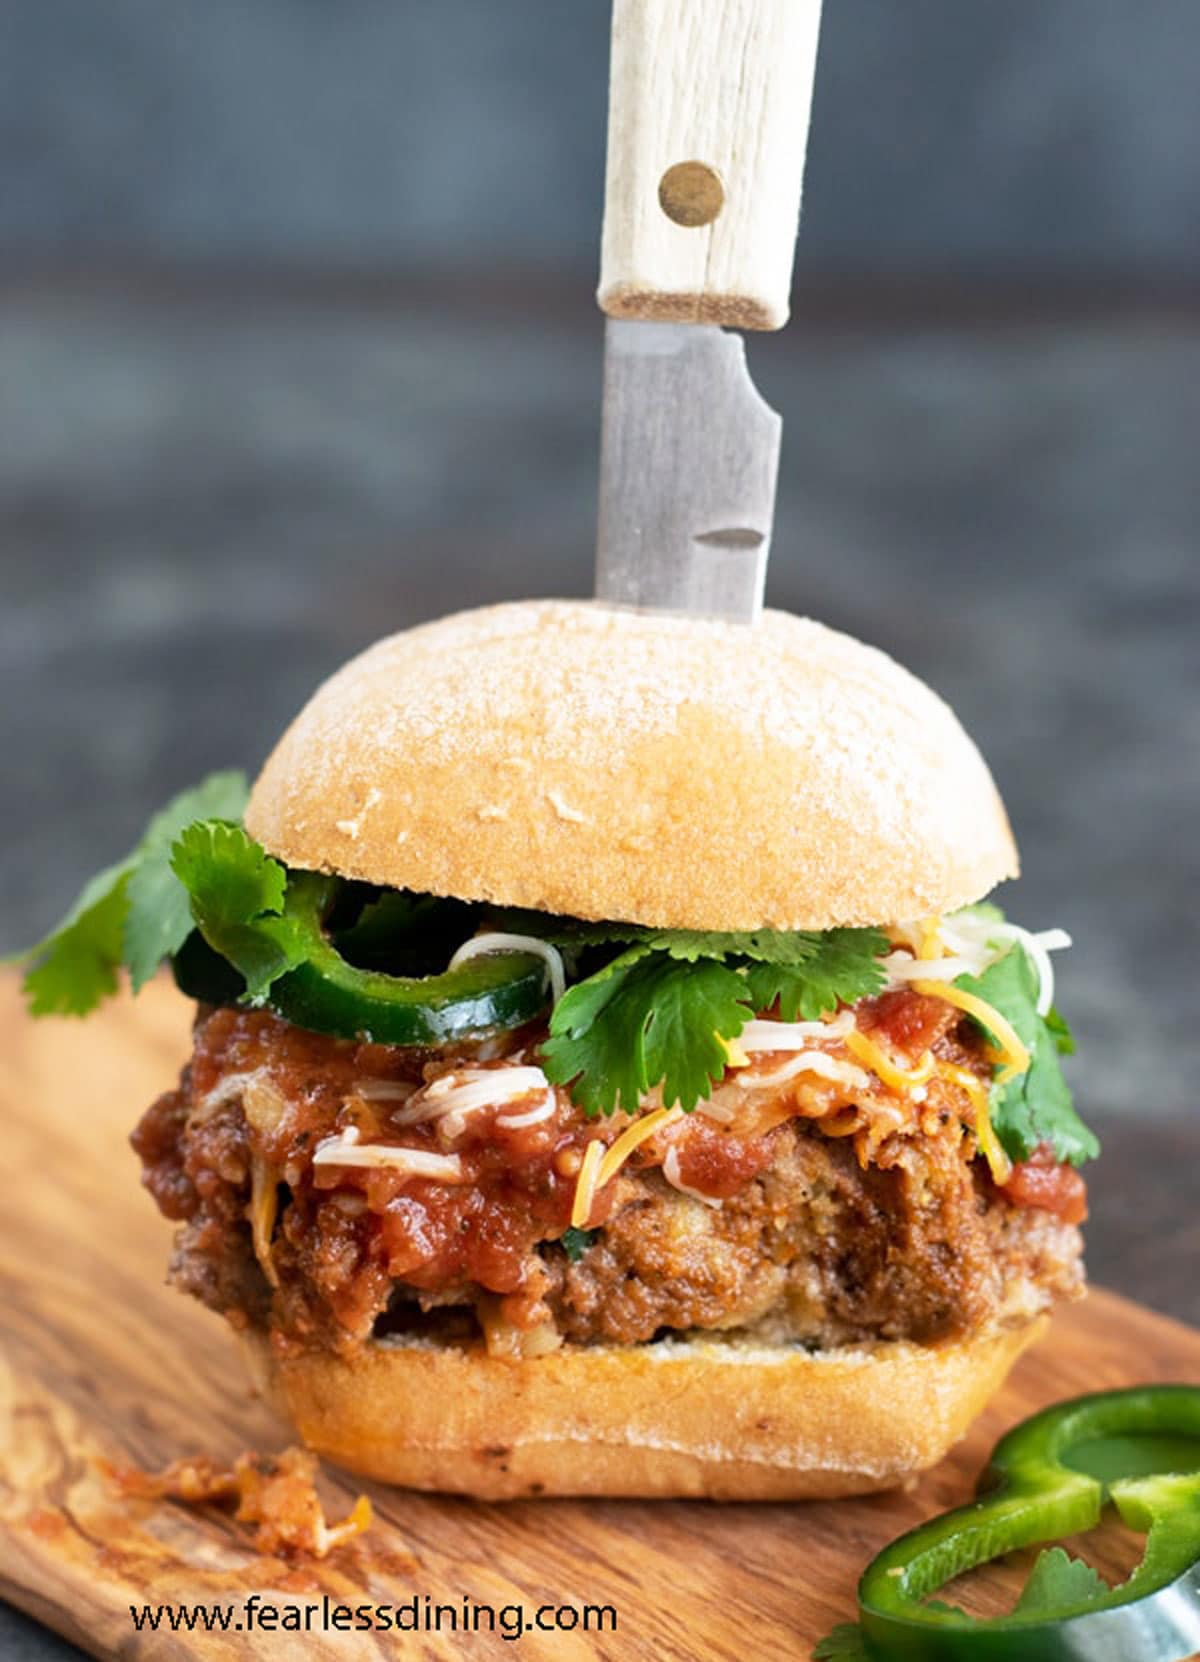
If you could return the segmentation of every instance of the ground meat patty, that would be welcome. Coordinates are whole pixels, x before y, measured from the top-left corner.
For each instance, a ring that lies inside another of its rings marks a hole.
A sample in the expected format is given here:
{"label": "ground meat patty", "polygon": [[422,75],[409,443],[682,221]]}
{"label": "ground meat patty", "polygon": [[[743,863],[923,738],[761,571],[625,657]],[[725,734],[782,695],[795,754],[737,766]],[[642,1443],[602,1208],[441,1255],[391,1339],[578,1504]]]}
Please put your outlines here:
{"label": "ground meat patty", "polygon": [[162,1096],[145,1115],[131,1141],[144,1162],[144,1181],[166,1217],[181,1221],[170,1266],[170,1279],[180,1288],[239,1323],[264,1323],[269,1315],[271,1289],[254,1254],[246,1213],[250,1166],[249,1129],[240,1105],[225,1106],[206,1126],[203,1161],[195,1159],[194,1139],[188,1134],[189,1076],[186,1071],[180,1089]]}
{"label": "ground meat patty", "polygon": [[559,1258],[549,1303],[561,1332],[573,1340],[626,1343],[647,1340],[663,1329],[740,1327],[766,1321],[782,1337],[828,1346],[877,1338],[931,1340],[970,1330],[1008,1308],[1021,1311],[1076,1292],[1082,1281],[1079,1232],[1047,1214],[1011,1207],[992,1187],[978,1162],[964,1163],[946,1142],[930,1138],[914,1144],[891,1169],[861,1168],[850,1145],[806,1125],[788,1125],[773,1133],[774,1157],[768,1170],[717,1211],[698,1205],[669,1187],[656,1171],[640,1175],[637,1195],[614,1217],[578,1264]]}
{"label": "ground meat patty", "polygon": [[[562,1246],[583,1149],[597,1133],[560,1089],[550,1115],[474,1111],[455,1140],[460,1180],[434,1183],[390,1170],[313,1166],[313,1151],[353,1115],[356,1135],[432,1151],[439,1148],[431,1125],[395,1125],[395,1104],[454,1061],[306,1034],[266,1013],[220,1010],[200,1014],[194,1056],[178,1087],[151,1107],[134,1136],[148,1185],[165,1214],[181,1223],[171,1273],[178,1284],[237,1323],[268,1327],[278,1345],[351,1351],[378,1332],[436,1321],[484,1331],[493,1350],[514,1333],[583,1342],[643,1342],[662,1332],[754,1326],[762,1334],[824,1346],[882,1338],[927,1341],[969,1332],[994,1317],[1027,1314],[1082,1286],[1079,1231],[1043,1206],[1019,1205],[995,1186],[947,1086],[934,1079],[907,1107],[875,1085],[855,1106],[828,1080],[796,1080],[757,1094],[732,1126],[696,1114],[643,1146],[596,1200],[590,1239],[573,1261]],[[891,993],[858,1014],[862,1028],[888,1032],[897,1055],[910,1031],[951,1069],[989,1070],[973,1031],[938,1001]],[[453,1064],[500,1068],[536,1059],[536,1036],[525,1033],[506,1056],[473,1056]]]}

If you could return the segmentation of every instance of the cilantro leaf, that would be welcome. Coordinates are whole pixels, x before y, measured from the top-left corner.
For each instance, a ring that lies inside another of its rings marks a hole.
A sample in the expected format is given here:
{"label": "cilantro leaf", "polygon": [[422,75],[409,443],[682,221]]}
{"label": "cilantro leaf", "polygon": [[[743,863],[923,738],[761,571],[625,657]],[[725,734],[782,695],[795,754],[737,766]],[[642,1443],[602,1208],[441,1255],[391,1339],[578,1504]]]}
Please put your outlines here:
{"label": "cilantro leaf", "polygon": [[33,957],[37,960],[25,975],[23,985],[32,1016],[57,1015],[84,1016],[116,991],[128,885],[135,859],[131,857],[104,870],[90,879],[57,929],[22,957]]}
{"label": "cilantro leaf", "polygon": [[598,1229],[583,1229],[570,1225],[560,1238],[559,1242],[570,1262],[578,1263],[592,1246],[600,1232]]}
{"label": "cilantro leaf", "polygon": [[839,1003],[850,1004],[881,991],[887,978],[879,958],[890,950],[888,939],[880,930],[840,928],[812,937],[816,944],[811,954],[798,962],[753,964],[745,977],[755,1011],[769,1010],[778,1000],[782,1020],[815,1020],[837,1009]]}
{"label": "cilantro leaf", "polygon": [[170,865],[190,897],[193,910],[201,913],[217,927],[247,924],[264,915],[281,913],[287,884],[287,871],[241,828],[219,819],[190,824],[173,842]]}
{"label": "cilantro leaf", "polygon": [[[1056,1546],[1045,1550],[1040,1554],[1021,1594],[1009,1615],[1015,1617],[1051,1620],[1082,1613],[1108,1595],[1111,1589],[1096,1570],[1081,1560],[1070,1557],[1064,1549]],[[838,1626],[812,1649],[812,1662],[874,1662],[873,1654],[859,1624],[847,1623]],[[941,1611],[959,1616],[964,1614],[958,1607],[930,1599],[925,1606],[926,1610]]]}
{"label": "cilantro leaf", "polygon": [[854,1622],[836,1626],[830,1634],[816,1645],[811,1653],[813,1662],[873,1662],[860,1626]]}
{"label": "cilantro leaf", "polygon": [[122,953],[135,993],[155,972],[162,960],[179,950],[193,926],[188,896],[171,869],[171,847],[181,832],[194,821],[211,819],[240,820],[248,796],[245,776],[237,771],[212,774],[198,786],[179,795],[152,819],[140,845],[139,856],[128,887],[129,906],[123,930]]}
{"label": "cilantro leaf", "polygon": [[216,819],[192,824],[174,841],[170,867],[188,894],[192,918],[209,945],[229,961],[244,977],[248,1002],[261,1003],[274,981],[304,960],[306,946],[295,920],[282,915],[287,884],[286,868],[271,857],[240,827]]}
{"label": "cilantro leaf", "polygon": [[1055,1006],[1051,1008],[1045,1018],[1046,1025],[1053,1037],[1057,1053],[1064,1055],[1073,1055],[1076,1051],[1076,1043],[1072,1032],[1065,1019]]}
{"label": "cilantro leaf", "polygon": [[765,931],[733,935],[651,930],[595,974],[573,986],[555,1008],[542,1054],[549,1079],[571,1087],[573,1097],[588,1114],[634,1111],[649,1088],[661,1085],[664,1105],[680,1104],[688,1111],[709,1095],[729,1064],[725,1040],[735,1039],[754,1012],[779,1003],[784,1019],[817,1019],[822,1013],[881,990],[885,979],[879,957],[889,949],[886,937],[875,929],[839,929],[823,933]]}
{"label": "cilantro leaf", "polygon": [[492,910],[487,914],[487,926],[501,931],[535,936],[564,950],[579,950],[589,947],[611,944],[631,944],[644,940],[651,931],[634,923],[592,921],[545,913],[530,909],[505,907]]}
{"label": "cilantro leaf", "polygon": [[610,944],[642,945],[660,950],[681,961],[694,962],[704,958],[724,960],[736,955],[763,962],[796,963],[817,953],[822,939],[820,932],[761,930],[745,932],[709,932],[663,929],[622,922],[593,922],[543,914],[535,911],[508,908],[492,915],[492,924],[508,931],[533,935],[568,951]]}
{"label": "cilantro leaf", "polygon": [[1036,1003],[1039,989],[1037,970],[1023,947],[1015,945],[979,977],[960,976],[954,984],[986,1000],[1007,1018],[1030,1053],[1030,1067],[1021,1075],[1002,1084],[994,1083],[989,1094],[992,1124],[1006,1152],[1013,1160],[1027,1160],[1043,1142],[1052,1145],[1059,1159],[1077,1166],[1100,1153],[1098,1141],[1077,1115],[1057,1057],[1067,1035],[1060,1017],[1055,1026],[1037,1013]]}
{"label": "cilantro leaf", "polygon": [[587,1114],[637,1111],[640,1098],[654,1085],[662,1084],[664,1105],[680,1102],[688,1110],[708,1094],[727,1066],[729,1056],[721,1040],[736,1037],[750,1017],[744,980],[735,969],[710,959],[687,964],[640,942],[567,992],[553,1011],[549,1036],[542,1047],[543,1065],[551,1081],[572,1086],[572,1095]]}
{"label": "cilantro leaf", "polygon": [[794,965],[814,956],[821,948],[822,936],[816,932],[789,932],[765,930],[750,932],[710,933],[675,930],[648,931],[645,938],[654,949],[664,951],[677,960],[691,962],[706,958],[722,960],[732,957],[743,957],[759,962]]}
{"label": "cilantro leaf", "polygon": [[128,887],[128,906],[121,936],[121,956],[129,971],[132,988],[136,993],[151,978],[164,958],[179,950],[193,926],[187,895],[170,868],[169,849],[137,864],[131,875]]}
{"label": "cilantro leaf", "polygon": [[119,968],[129,967],[135,991],[151,976],[163,956],[177,949],[192,927],[185,894],[171,875],[168,864],[170,844],[180,829],[200,815],[241,816],[248,788],[241,772],[213,774],[198,786],[178,795],[152,819],[138,844],[126,858],[91,878],[59,926],[32,948],[15,955],[16,960],[35,960],[23,980],[31,1014],[85,1015],[117,990]]}
{"label": "cilantro leaf", "polygon": [[712,1088],[724,1075],[730,1059],[725,1041],[737,1037],[752,1013],[745,1002],[745,983],[735,970],[707,958],[691,965],[666,958],[660,965],[657,953],[650,961],[645,990],[649,997],[649,1017],[645,1031],[646,1066],[652,1083],[661,1083],[663,1102],[667,1108],[679,1102],[687,1112],[711,1094]]}
{"label": "cilantro leaf", "polygon": [[612,1113],[622,1102],[635,1112],[639,1098],[649,1089],[645,1052],[645,1028],[650,1016],[642,978],[638,972],[650,950],[644,946],[636,946],[619,955],[597,973],[570,988],[552,1012],[549,1035],[542,1047],[543,1067],[551,1082],[572,1085],[572,1096],[587,1114]]}
{"label": "cilantro leaf", "polygon": [[1073,1558],[1062,1548],[1057,1546],[1041,1552],[1011,1614],[1015,1616],[1057,1618],[1087,1607],[1112,1591],[1095,1569],[1082,1560]]}
{"label": "cilantro leaf", "polygon": [[204,819],[241,820],[248,800],[249,790],[245,774],[239,770],[225,770],[210,774],[196,786],[181,792],[150,820],[140,846],[142,853],[168,851],[180,833],[193,822]]}

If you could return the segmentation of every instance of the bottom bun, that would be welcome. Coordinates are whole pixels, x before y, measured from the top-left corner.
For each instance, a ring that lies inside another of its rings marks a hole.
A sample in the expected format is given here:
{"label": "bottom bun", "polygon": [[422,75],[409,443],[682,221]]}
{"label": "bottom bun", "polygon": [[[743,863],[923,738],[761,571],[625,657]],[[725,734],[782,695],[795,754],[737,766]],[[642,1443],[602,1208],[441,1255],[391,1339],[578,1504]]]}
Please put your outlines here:
{"label": "bottom bun", "polygon": [[569,1347],[529,1361],[489,1357],[482,1348],[421,1341],[375,1343],[349,1359],[318,1353],[279,1359],[262,1335],[241,1335],[256,1382],[310,1448],[339,1465],[378,1481],[493,1500],[533,1496],[693,1497],[726,1500],[788,1500],[847,1496],[895,1487],[940,1461],[1002,1383],[1017,1357],[1046,1327],[1042,1318],[1017,1326],[988,1328],[966,1340],[926,1347],[901,1342],[815,1354],[791,1347],[707,1335],[624,1347]]}

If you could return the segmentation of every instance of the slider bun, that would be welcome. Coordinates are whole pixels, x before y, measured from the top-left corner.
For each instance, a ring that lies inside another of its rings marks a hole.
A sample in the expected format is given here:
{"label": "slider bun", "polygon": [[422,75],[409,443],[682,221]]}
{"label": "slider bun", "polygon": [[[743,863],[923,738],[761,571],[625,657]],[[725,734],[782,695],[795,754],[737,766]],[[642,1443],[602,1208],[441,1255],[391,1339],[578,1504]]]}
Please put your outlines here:
{"label": "slider bun", "polygon": [[375,1343],[346,1358],[314,1352],[279,1359],[261,1333],[240,1334],[256,1382],[310,1448],[339,1465],[377,1481],[492,1500],[541,1495],[684,1497],[758,1501],[837,1497],[892,1488],[940,1461],[998,1389],[1018,1355],[1047,1325],[1039,1318],[1021,1325],[986,1329],[968,1340],[927,1347],[898,1342],[821,1354],[710,1334],[630,1346],[571,1347],[528,1361],[491,1358],[481,1347],[421,1340]]}
{"label": "slider bun", "polygon": [[945,703],[881,652],[808,620],[769,611],[755,627],[610,610],[594,603],[537,602],[464,612],[385,639],[347,664],[319,689],[271,754],[253,792],[246,819],[250,832],[287,864],[391,886],[591,918],[712,931],[884,924],[945,912],[976,900],[1019,869],[1005,811],[984,761]]}

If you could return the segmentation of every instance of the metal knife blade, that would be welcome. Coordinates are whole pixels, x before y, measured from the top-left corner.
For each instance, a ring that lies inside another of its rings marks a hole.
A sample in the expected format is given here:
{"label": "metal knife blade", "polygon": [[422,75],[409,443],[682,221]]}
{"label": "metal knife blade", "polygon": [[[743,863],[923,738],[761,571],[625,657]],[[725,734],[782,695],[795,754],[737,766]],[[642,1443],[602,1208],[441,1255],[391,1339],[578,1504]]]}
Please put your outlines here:
{"label": "metal knife blade", "polygon": [[760,614],[773,522],[783,420],[759,395],[748,372],[742,336],[710,325],[664,324],[607,320],[606,331],[595,596],[608,604],[753,623]]}

